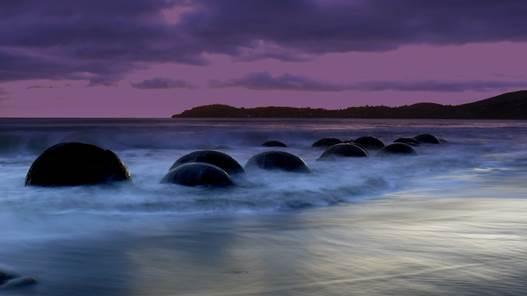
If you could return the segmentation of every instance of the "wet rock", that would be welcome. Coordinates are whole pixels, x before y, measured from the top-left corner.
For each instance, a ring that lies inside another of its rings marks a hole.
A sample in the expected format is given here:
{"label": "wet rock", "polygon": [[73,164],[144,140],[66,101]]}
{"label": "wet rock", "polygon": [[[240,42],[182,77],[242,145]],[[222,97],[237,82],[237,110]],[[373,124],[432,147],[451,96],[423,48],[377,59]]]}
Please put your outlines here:
{"label": "wet rock", "polygon": [[20,288],[25,287],[36,284],[37,282],[34,278],[30,277],[21,276],[17,274],[1,270],[0,271],[0,289]]}
{"label": "wet rock", "polygon": [[2,285],[0,285],[1,288],[6,289],[21,288],[31,286],[36,284],[37,283],[36,279],[35,279],[31,277],[18,277],[13,279],[9,280]]}
{"label": "wet rock", "polygon": [[0,270],[0,286],[4,284],[8,281],[15,278],[16,276],[16,275],[9,273],[5,271]]}
{"label": "wet rock", "polygon": [[361,145],[368,150],[378,150],[382,149],[385,145],[380,139],[370,136],[365,136],[357,139],[353,142]]}
{"label": "wet rock", "polygon": [[267,147],[286,147],[288,146],[284,143],[280,141],[275,140],[271,140],[263,143],[262,146]]}
{"label": "wet rock", "polygon": [[441,142],[436,136],[429,134],[422,134],[415,137],[415,139],[421,143],[432,144],[440,144]]}
{"label": "wet rock", "polygon": [[177,184],[185,186],[197,186],[220,187],[226,187],[234,185],[234,183],[228,173],[219,167],[211,164],[198,162],[187,163],[170,170],[161,181],[163,183],[168,183]]}
{"label": "wet rock", "polygon": [[334,159],[340,157],[368,157],[368,152],[359,146],[352,143],[342,143],[340,144],[334,145],[325,150],[320,157],[319,160],[327,160]]}
{"label": "wet rock", "polygon": [[394,143],[403,143],[412,146],[419,146],[420,144],[420,142],[413,138],[399,138],[395,140],[394,139]]}
{"label": "wet rock", "polygon": [[410,145],[402,143],[394,143],[387,146],[380,150],[379,154],[382,155],[415,155],[417,154],[415,150]]}
{"label": "wet rock", "polygon": [[47,186],[67,186],[90,185],[118,181],[130,180],[130,175],[126,167],[117,156],[112,151],[103,149],[97,146],[89,144],[72,142],[58,144],[51,147],[44,151],[33,163],[26,176],[26,185]]}
{"label": "wet rock", "polygon": [[323,138],[318,140],[312,144],[312,147],[327,147],[332,146],[343,142],[339,139],[335,138]]}
{"label": "wet rock", "polygon": [[265,170],[278,170],[290,172],[309,173],[310,170],[304,161],[299,157],[290,153],[282,151],[268,151],[255,155],[249,159],[246,165],[246,169],[257,168]]}
{"label": "wet rock", "polygon": [[350,141],[345,143],[353,144],[361,148],[367,152],[368,150],[362,145],[353,141]]}
{"label": "wet rock", "polygon": [[243,167],[232,157],[225,153],[213,150],[201,150],[192,152],[181,157],[171,166],[170,170],[171,170],[183,164],[194,162],[207,163],[218,167],[225,171],[229,174],[236,174],[243,173],[244,171]]}

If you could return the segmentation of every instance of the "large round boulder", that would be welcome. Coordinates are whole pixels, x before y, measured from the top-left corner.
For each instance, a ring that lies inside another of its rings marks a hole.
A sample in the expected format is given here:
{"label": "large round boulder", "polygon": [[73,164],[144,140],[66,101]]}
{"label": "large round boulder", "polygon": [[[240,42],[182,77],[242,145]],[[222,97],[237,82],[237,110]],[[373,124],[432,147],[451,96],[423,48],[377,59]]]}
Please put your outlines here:
{"label": "large round boulder", "polygon": [[362,148],[352,143],[342,143],[340,144],[334,145],[325,150],[320,157],[319,160],[325,160],[334,159],[340,157],[368,157],[368,152]]}
{"label": "large round boulder", "polygon": [[19,288],[30,286],[36,284],[37,282],[34,278],[25,276],[21,276],[21,275],[1,270],[0,271],[0,290],[4,289]]}
{"label": "large round boulder", "polygon": [[299,157],[290,153],[282,151],[267,151],[255,155],[249,159],[246,165],[246,169],[257,168],[265,170],[278,170],[290,172],[309,173],[310,170],[304,161]]}
{"label": "large round boulder", "polygon": [[0,270],[0,286],[7,282],[8,281],[15,278],[16,276],[16,275],[9,273],[5,271]]}
{"label": "large round boulder", "polygon": [[321,148],[332,146],[337,144],[342,143],[342,140],[335,138],[323,138],[318,140],[312,144],[312,147],[323,147]]}
{"label": "large round boulder", "polygon": [[130,175],[126,167],[112,151],[103,149],[97,146],[89,144],[73,142],[56,144],[46,150],[34,161],[29,170],[26,177],[26,185],[47,186],[66,186],[91,185],[117,181],[121,181],[130,180]]}
{"label": "large round boulder", "polygon": [[362,136],[364,137],[357,138],[354,142],[369,150],[378,150],[382,149],[385,145],[380,139],[370,136]]}
{"label": "large round boulder", "polygon": [[354,144],[354,145],[359,147],[366,151],[367,151],[366,147],[365,147],[362,145],[352,140],[353,141],[344,142],[350,144]]}
{"label": "large round boulder", "polygon": [[198,162],[210,164],[214,165],[220,168],[225,171],[229,174],[236,174],[243,173],[244,171],[243,167],[232,157],[225,153],[213,150],[201,150],[192,152],[181,157],[171,166],[170,170],[171,170],[183,164],[194,162]]}
{"label": "large round boulder", "polygon": [[401,143],[394,143],[384,147],[384,148],[380,150],[379,154],[382,155],[415,155],[417,154],[413,147],[407,144]]}
{"label": "large round boulder", "polygon": [[226,187],[234,185],[234,183],[228,173],[219,167],[211,164],[198,162],[193,162],[180,165],[175,168],[170,170],[163,178],[160,182],[165,183],[177,184],[185,186],[196,186],[219,187]]}
{"label": "large round boulder", "polygon": [[413,138],[399,138],[395,140],[394,139],[394,143],[403,143],[412,146],[419,146],[420,144],[420,142]]}
{"label": "large round boulder", "polygon": [[415,139],[421,143],[432,144],[440,144],[441,142],[436,136],[429,134],[421,134],[415,137]]}
{"label": "large round boulder", "polygon": [[288,146],[284,143],[280,141],[274,140],[270,140],[263,143],[262,146],[267,147],[286,147]]}

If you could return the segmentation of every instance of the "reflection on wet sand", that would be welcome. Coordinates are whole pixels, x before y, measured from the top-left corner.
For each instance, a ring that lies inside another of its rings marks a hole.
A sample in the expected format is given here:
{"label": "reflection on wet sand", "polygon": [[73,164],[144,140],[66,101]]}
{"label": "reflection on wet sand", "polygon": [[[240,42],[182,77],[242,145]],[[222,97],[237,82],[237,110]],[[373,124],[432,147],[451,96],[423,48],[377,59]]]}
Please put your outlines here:
{"label": "reflection on wet sand", "polygon": [[44,246],[33,247],[29,244],[7,255],[13,265],[38,268],[37,274],[43,279],[41,285],[25,292],[35,295],[52,295],[58,291],[64,295],[209,295],[376,295],[443,295],[447,294],[468,295],[497,295],[503,293],[519,296],[526,287],[523,280],[527,272],[527,203],[524,199],[456,198],[450,197],[438,198],[419,196],[418,192],[406,192],[369,203],[285,213],[204,217],[150,221],[149,217],[132,221],[111,221],[129,225],[119,232],[110,231],[99,238],[65,240]]}

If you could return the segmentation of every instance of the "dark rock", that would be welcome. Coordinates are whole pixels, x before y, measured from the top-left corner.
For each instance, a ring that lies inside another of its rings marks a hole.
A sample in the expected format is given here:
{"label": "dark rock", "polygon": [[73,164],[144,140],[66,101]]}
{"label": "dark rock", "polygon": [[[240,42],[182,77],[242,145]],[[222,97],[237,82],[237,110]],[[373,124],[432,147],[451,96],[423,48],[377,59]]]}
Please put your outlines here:
{"label": "dark rock", "polygon": [[363,150],[367,151],[367,149],[362,145],[353,141],[350,141],[345,143],[353,144],[363,149]]}
{"label": "dark rock", "polygon": [[213,150],[201,150],[192,152],[181,157],[171,166],[170,170],[171,170],[183,164],[194,162],[197,162],[211,164],[220,168],[225,171],[229,174],[237,174],[245,172],[240,164],[234,159],[230,156],[222,152],[217,151]]}
{"label": "dark rock", "polygon": [[4,284],[8,281],[15,278],[16,276],[16,275],[9,273],[5,271],[0,270],[0,286]]}
{"label": "dark rock", "polygon": [[365,148],[369,150],[378,150],[382,149],[385,145],[380,139],[373,137],[369,136],[365,136],[357,139],[353,142],[361,145]]}
{"label": "dark rock", "polygon": [[312,147],[327,147],[332,146],[343,142],[339,139],[335,138],[323,138],[317,141],[312,144]]}
{"label": "dark rock", "polygon": [[275,140],[271,140],[263,143],[262,146],[267,147],[286,147],[288,146],[284,143],[280,141]]}
{"label": "dark rock", "polygon": [[192,163],[183,164],[169,171],[167,175],[162,179],[161,183],[169,183],[187,186],[199,186],[222,187],[226,187],[234,185],[234,183],[228,173],[219,167],[214,165],[200,162],[196,162]]}
{"label": "dark rock", "polygon": [[21,276],[17,274],[1,270],[0,271],[0,289],[8,289],[13,288],[24,287],[32,285],[36,283],[36,279],[29,277]]}
{"label": "dark rock", "polygon": [[415,139],[421,143],[432,144],[440,144],[441,142],[438,138],[433,135],[429,134],[422,134],[415,137]]}
{"label": "dark rock", "polygon": [[26,185],[49,186],[65,186],[88,185],[117,181],[121,181],[130,180],[130,175],[126,167],[112,151],[103,149],[97,146],[89,144],[72,142],[58,144],[51,147],[44,151],[33,163],[26,176]]}
{"label": "dark rock", "polygon": [[37,280],[31,277],[18,277],[13,279],[9,280],[2,285],[0,285],[1,288],[5,289],[22,288],[30,286],[37,284]]}
{"label": "dark rock", "polygon": [[287,152],[281,151],[268,151],[255,155],[249,159],[246,165],[246,169],[253,168],[258,168],[266,170],[278,170],[290,172],[308,173],[311,171],[306,164],[302,159],[297,156]]}
{"label": "dark rock", "polygon": [[402,143],[393,143],[383,148],[379,153],[381,155],[415,155],[417,154],[415,150],[410,145]]}
{"label": "dark rock", "polygon": [[420,144],[420,142],[413,138],[399,138],[395,140],[394,139],[394,143],[403,143],[412,146],[419,146]]}
{"label": "dark rock", "polygon": [[333,145],[323,152],[319,159],[320,160],[324,160],[333,159],[339,157],[368,157],[368,152],[359,146],[352,143],[340,143],[342,144]]}

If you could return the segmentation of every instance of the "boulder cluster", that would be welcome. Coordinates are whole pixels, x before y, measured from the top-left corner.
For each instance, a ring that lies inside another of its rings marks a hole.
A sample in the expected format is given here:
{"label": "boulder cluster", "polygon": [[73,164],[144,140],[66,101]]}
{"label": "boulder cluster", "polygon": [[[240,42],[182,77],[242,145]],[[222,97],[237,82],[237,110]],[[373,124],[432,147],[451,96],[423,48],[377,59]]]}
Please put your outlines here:
{"label": "boulder cluster", "polygon": [[[33,162],[26,176],[26,186],[68,186],[91,185],[131,180],[131,176],[126,167],[116,154],[109,150],[90,144],[72,142],[55,145],[47,149]],[[234,158],[225,153],[213,150],[198,150],[185,155],[176,160],[167,173],[162,179],[161,183],[170,183],[186,186],[229,187],[236,184],[236,179],[250,171],[256,170],[277,171],[296,173],[311,173],[310,167],[299,157],[286,151],[277,150],[265,151],[252,156],[243,168]],[[373,153],[379,156],[406,156],[417,155],[415,147],[424,144],[440,144],[445,141],[430,134],[422,134],[412,138],[398,138],[392,143],[387,145],[381,140],[375,137],[367,136],[360,137],[354,140],[343,140],[335,138],[323,138],[313,143],[312,147],[324,149],[318,160],[326,161],[352,157],[368,157]],[[286,148],[287,144],[276,140],[272,140],[262,143],[263,147],[277,147]]]}

